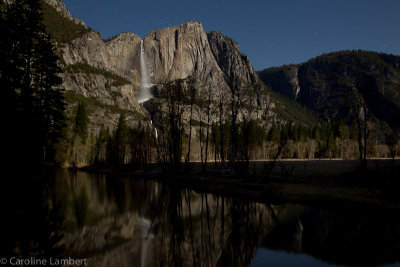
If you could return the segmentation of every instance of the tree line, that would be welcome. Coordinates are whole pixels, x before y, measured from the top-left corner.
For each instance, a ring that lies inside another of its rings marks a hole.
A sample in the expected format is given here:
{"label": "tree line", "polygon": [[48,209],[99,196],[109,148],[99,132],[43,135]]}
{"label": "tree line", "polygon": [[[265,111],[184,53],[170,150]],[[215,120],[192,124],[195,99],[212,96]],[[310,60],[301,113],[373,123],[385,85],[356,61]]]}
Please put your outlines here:
{"label": "tree line", "polygon": [[[386,136],[378,136],[379,132],[374,132],[370,121],[365,116],[353,121],[350,125],[341,120],[328,123],[321,121],[311,125],[295,122],[274,121],[263,123],[259,120],[250,117],[240,100],[240,96],[233,92],[229,100],[221,98],[217,101],[211,99],[211,90],[204,90],[200,92],[196,79],[190,77],[186,79],[177,80],[166,83],[158,91],[158,98],[165,100],[159,105],[164,105],[163,110],[160,114],[156,137],[154,126],[144,122],[128,130],[124,122],[125,118],[122,114],[116,130],[113,134],[107,133],[109,144],[105,145],[105,139],[101,133],[96,142],[103,142],[102,148],[108,148],[108,152],[103,152],[103,164],[143,166],[150,163],[157,163],[163,167],[176,170],[186,165],[192,161],[200,161],[205,169],[212,162],[222,168],[229,167],[238,171],[247,171],[251,160],[258,160],[286,158],[291,159],[313,159],[330,158],[359,159],[363,161],[371,157],[395,157],[398,153],[398,135],[394,133]],[[238,113],[247,113],[239,120]],[[198,110],[196,120],[194,118],[194,109]]]}
{"label": "tree line", "polygon": [[[350,125],[341,120],[329,122],[319,121],[312,125],[302,123],[270,120],[263,124],[262,120],[251,119],[250,113],[240,101],[240,97],[220,98],[216,101],[211,98],[212,91],[207,88],[201,91],[196,79],[191,76],[187,78],[168,82],[160,86],[157,90],[160,108],[156,127],[146,120],[138,120],[135,125],[129,127],[126,121],[126,116],[122,113],[114,130],[101,127],[99,134],[87,137],[89,122],[88,115],[82,102],[76,105],[74,122],[70,142],[71,148],[68,161],[74,166],[80,163],[118,167],[145,168],[150,164],[157,164],[165,169],[177,169],[187,166],[193,161],[200,161],[204,169],[212,162],[219,168],[229,167],[238,171],[247,171],[251,160],[300,159],[315,159],[328,158],[359,159],[363,161],[367,158],[376,157],[394,157],[399,154],[398,135],[394,132],[386,136],[379,136],[379,131],[374,132],[369,118],[363,117],[353,121]],[[241,119],[233,118],[240,113],[244,113]],[[232,116],[231,109],[238,114]]]}

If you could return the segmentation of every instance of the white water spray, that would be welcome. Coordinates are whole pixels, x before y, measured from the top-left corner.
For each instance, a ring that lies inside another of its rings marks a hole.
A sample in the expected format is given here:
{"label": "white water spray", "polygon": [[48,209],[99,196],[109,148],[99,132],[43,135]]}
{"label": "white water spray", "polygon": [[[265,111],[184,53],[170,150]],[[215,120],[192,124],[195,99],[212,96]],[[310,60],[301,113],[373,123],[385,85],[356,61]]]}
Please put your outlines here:
{"label": "white water spray", "polygon": [[150,122],[151,124],[154,128],[155,132],[155,138],[158,139],[158,133],[157,128],[154,127],[152,121],[151,119]]}
{"label": "white water spray", "polygon": [[151,231],[152,222],[146,218],[142,217],[140,217],[137,223],[137,228],[138,226],[141,236],[141,267],[145,267],[147,262],[148,257],[149,247],[152,243],[152,239],[155,237]]}
{"label": "white water spray", "polygon": [[143,45],[143,40],[141,40],[140,49],[140,75],[141,79],[140,86],[140,90],[138,100],[139,103],[142,103],[152,98],[151,92],[150,90],[152,85],[150,81],[150,77],[148,73],[148,68]]}

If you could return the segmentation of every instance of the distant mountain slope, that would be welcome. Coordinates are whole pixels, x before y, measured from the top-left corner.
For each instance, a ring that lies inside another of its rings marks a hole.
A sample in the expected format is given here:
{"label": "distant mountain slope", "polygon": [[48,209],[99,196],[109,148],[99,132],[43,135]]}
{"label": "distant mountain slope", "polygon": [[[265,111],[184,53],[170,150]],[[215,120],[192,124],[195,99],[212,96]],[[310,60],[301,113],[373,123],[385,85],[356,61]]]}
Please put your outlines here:
{"label": "distant mountain slope", "polygon": [[64,2],[57,0],[41,0],[42,7],[43,11],[43,16],[44,24],[48,33],[50,34],[52,39],[59,43],[66,43],[72,41],[72,40],[81,36],[90,31],[86,27],[83,21],[73,17],[65,6]]}
{"label": "distant mountain slope", "polygon": [[359,51],[344,51],[327,54],[320,56],[298,65],[291,65],[266,69],[259,72],[260,79],[272,89],[304,105],[315,112],[323,119],[328,121],[341,119],[349,123],[354,117],[350,108],[355,92],[362,96],[373,115],[381,124],[387,123],[393,129],[400,128],[400,56],[357,50]]}

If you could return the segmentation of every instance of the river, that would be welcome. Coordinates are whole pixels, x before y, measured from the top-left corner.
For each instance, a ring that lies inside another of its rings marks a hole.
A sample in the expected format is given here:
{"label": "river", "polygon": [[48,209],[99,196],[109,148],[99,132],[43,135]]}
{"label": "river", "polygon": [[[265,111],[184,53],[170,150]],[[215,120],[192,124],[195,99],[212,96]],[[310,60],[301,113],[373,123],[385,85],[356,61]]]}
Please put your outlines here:
{"label": "river", "polygon": [[3,188],[2,210],[3,216],[1,256],[25,258],[29,257],[87,259],[88,266],[338,266],[371,265],[400,266],[400,217],[397,212],[341,207],[309,207],[294,203],[261,203],[198,192],[150,180],[56,169],[25,184],[14,184],[15,191]]}

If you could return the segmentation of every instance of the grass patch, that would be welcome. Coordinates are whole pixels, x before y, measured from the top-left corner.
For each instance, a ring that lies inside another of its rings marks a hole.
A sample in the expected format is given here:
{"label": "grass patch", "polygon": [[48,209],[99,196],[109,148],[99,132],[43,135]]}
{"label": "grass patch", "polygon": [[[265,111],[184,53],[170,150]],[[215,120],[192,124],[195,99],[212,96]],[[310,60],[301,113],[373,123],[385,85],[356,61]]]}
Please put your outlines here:
{"label": "grass patch", "polygon": [[112,113],[124,114],[127,116],[132,116],[137,119],[141,119],[144,116],[137,111],[135,111],[123,109],[115,105],[109,105],[102,103],[98,100],[92,97],[86,97],[73,91],[70,90],[65,92],[65,101],[70,104],[74,104],[75,103],[80,102],[84,103],[89,113],[92,113],[99,108],[104,110],[114,112]]}
{"label": "grass patch", "polygon": [[109,85],[113,86],[117,86],[115,87],[126,85],[131,83],[130,81],[114,73],[101,69],[92,66],[86,63],[82,63],[81,62],[74,64],[70,65],[66,65],[65,70],[66,72],[71,73],[80,73],[91,74],[102,75],[107,79],[113,80],[113,82]]}
{"label": "grass patch", "polygon": [[317,119],[314,113],[310,110],[299,103],[293,100],[288,99],[277,92],[270,91],[270,96],[274,99],[275,105],[275,112],[283,119],[287,121],[300,122],[305,124],[311,126],[315,125]]}
{"label": "grass patch", "polygon": [[50,35],[52,39],[59,43],[67,43],[73,40],[82,36],[91,30],[82,25],[79,25],[68,19],[59,14],[53,7],[48,4],[43,0],[41,2],[43,14],[43,22],[45,26],[46,30]]}

